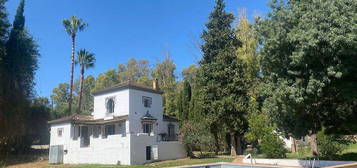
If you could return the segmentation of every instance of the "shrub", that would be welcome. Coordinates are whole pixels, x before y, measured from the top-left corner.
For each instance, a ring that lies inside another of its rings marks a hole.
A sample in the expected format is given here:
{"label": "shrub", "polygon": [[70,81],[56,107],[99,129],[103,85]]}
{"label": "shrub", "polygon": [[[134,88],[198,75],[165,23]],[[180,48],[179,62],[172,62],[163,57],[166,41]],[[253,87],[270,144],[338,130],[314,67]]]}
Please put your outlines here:
{"label": "shrub", "polygon": [[[214,142],[213,138],[208,130],[206,128],[208,127],[203,123],[205,122],[199,122],[188,121],[184,122],[181,128],[181,131],[182,141],[186,148],[187,152],[191,152],[195,149],[201,152],[202,156],[202,152],[205,151],[213,151],[214,146],[213,142]],[[188,155],[193,155],[190,153],[188,153]]]}
{"label": "shrub", "polygon": [[324,157],[328,159],[332,159],[334,158],[340,153],[347,148],[348,144],[352,142],[346,137],[339,135],[327,135],[323,132],[325,131],[321,131],[317,134],[317,138],[318,148],[320,153],[322,157]]}
{"label": "shrub", "polygon": [[271,158],[285,158],[286,156],[287,150],[284,146],[284,142],[274,133],[273,132],[269,134],[267,134],[262,138],[260,146],[262,153],[266,155],[266,157]]}

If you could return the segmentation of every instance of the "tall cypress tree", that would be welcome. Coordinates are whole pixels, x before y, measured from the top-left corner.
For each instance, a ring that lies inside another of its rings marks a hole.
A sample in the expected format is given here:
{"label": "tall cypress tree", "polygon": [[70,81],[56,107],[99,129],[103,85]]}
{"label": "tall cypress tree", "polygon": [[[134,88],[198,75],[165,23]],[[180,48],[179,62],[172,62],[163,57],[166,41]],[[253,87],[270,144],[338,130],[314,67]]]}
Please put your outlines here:
{"label": "tall cypress tree", "polygon": [[[25,28],[25,21],[24,12],[25,2],[22,0],[19,5],[15,17],[8,39],[5,44],[6,53],[2,58],[2,95],[1,109],[3,114],[1,123],[4,123],[1,132],[5,137],[4,142],[7,144],[4,146],[12,146],[18,151],[24,150],[23,142],[24,142],[26,134],[26,124],[27,113],[29,110],[29,100],[33,95],[33,91],[35,72],[37,69],[37,58],[39,55],[36,44]],[[5,147],[0,150],[4,151],[9,150],[9,148]]]}
{"label": "tall cypress tree", "polygon": [[215,139],[216,149],[216,154],[219,149],[218,138],[218,133],[225,127],[231,135],[232,139],[231,148],[231,154],[234,155],[242,153],[241,137],[247,129],[247,122],[245,118],[247,102],[247,92],[244,80],[243,64],[241,60],[237,58],[235,52],[241,43],[235,36],[234,30],[230,27],[234,19],[232,14],[225,12],[224,8],[225,6],[223,0],[217,0],[214,10],[209,17],[209,22],[206,24],[207,30],[204,30],[202,36],[204,43],[201,47],[203,54],[203,58],[200,62],[200,66],[201,66],[199,74],[200,99],[203,105],[203,111],[210,123],[210,130]]}
{"label": "tall cypress tree", "polygon": [[5,61],[6,67],[11,84],[9,85],[13,85],[15,89],[20,90],[26,98],[30,98],[33,94],[34,81],[35,73],[38,67],[37,61],[39,54],[37,47],[37,45],[33,39],[29,34],[25,28],[25,20],[24,13],[25,1],[21,0],[20,4],[19,4],[8,40],[6,44],[7,54]]}
{"label": "tall cypress tree", "polygon": [[192,94],[191,87],[188,81],[184,81],[183,88],[180,92],[177,102],[177,107],[179,118],[184,121],[186,121],[188,120],[190,115],[189,116],[190,110],[190,105]]}
{"label": "tall cypress tree", "polygon": [[7,123],[4,121],[6,120],[5,109],[6,104],[5,100],[7,100],[5,96],[5,90],[6,90],[4,86],[6,80],[4,74],[5,74],[4,61],[3,63],[6,53],[6,49],[5,45],[8,34],[9,23],[7,18],[7,14],[6,10],[5,5],[6,0],[0,0],[0,139],[2,139],[2,141],[0,141],[0,156],[1,158],[4,153],[7,140],[6,138],[8,133],[6,129]]}
{"label": "tall cypress tree", "polygon": [[6,0],[0,0],[0,62],[2,62],[2,60],[5,54],[5,45],[8,32],[9,24],[7,17],[7,13],[5,8],[5,4]]}

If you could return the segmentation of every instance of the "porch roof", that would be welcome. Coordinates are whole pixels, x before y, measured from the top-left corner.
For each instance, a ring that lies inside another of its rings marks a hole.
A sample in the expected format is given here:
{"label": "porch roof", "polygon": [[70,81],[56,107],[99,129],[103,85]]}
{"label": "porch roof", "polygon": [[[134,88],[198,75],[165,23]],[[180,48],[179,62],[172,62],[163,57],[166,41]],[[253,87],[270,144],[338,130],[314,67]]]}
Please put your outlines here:
{"label": "porch roof", "polygon": [[70,116],[69,116],[54,120],[48,121],[48,125],[49,124],[66,123],[71,122],[69,123],[80,124],[97,125],[109,123],[128,119],[128,115],[120,116],[115,116],[111,119],[106,120],[102,119],[94,119],[92,115],[74,114]]}
{"label": "porch roof", "polygon": [[180,120],[174,117],[167,115],[164,114],[163,117],[163,121],[172,122],[179,122]]}

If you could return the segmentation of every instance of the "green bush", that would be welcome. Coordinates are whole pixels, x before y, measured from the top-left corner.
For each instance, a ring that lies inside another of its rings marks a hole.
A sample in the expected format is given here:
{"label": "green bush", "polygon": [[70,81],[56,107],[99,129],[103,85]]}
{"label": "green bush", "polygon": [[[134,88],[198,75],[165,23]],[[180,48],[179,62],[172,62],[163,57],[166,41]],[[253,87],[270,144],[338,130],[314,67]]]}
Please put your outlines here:
{"label": "green bush", "polygon": [[323,158],[332,159],[334,158],[340,153],[347,148],[348,144],[352,142],[347,138],[343,136],[337,135],[327,135],[323,132],[325,131],[320,131],[317,135],[317,140],[319,152]]}
{"label": "green bush", "polygon": [[272,134],[268,134],[262,138],[260,146],[262,153],[266,155],[266,157],[271,158],[285,158],[286,156],[287,150],[284,146],[284,142],[274,133],[270,133]]}

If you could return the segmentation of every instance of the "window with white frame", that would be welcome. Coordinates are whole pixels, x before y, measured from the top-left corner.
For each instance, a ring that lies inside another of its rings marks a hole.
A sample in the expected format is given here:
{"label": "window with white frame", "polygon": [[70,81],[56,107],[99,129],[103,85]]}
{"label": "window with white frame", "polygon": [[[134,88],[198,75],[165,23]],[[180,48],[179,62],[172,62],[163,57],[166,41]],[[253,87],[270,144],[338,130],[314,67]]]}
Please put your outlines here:
{"label": "window with white frame", "polygon": [[62,128],[57,128],[57,133],[58,137],[62,137],[63,135],[63,133],[64,129]]}
{"label": "window with white frame", "polygon": [[152,98],[150,97],[143,96],[142,98],[142,102],[144,105],[144,107],[150,108],[152,103]]}
{"label": "window with white frame", "polygon": [[107,113],[114,113],[115,104],[114,99],[115,98],[108,98],[106,102],[106,107]]}

